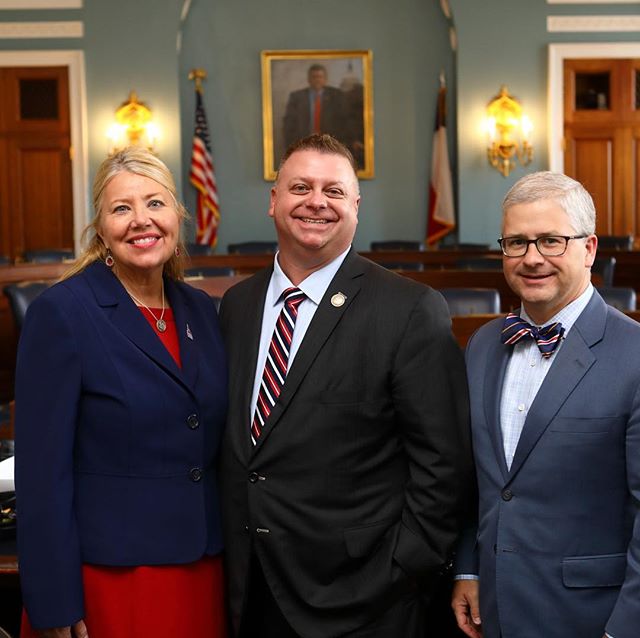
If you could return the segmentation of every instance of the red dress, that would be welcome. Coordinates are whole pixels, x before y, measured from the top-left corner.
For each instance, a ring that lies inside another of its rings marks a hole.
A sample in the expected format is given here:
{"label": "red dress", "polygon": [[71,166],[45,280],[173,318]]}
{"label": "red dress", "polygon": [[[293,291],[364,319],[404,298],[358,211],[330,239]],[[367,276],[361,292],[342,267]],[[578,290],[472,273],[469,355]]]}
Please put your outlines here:
{"label": "red dress", "polygon": [[[221,557],[205,557],[194,563],[183,565],[121,567],[82,565],[85,611],[84,621],[90,638],[178,638],[190,636],[201,638],[224,638],[226,634],[224,598],[224,581]],[[178,338],[172,310],[165,309],[166,332],[157,331],[156,321],[147,309],[139,308],[176,362],[181,367]],[[26,613],[23,612],[20,638],[36,638],[37,634],[30,626]],[[162,309],[152,309],[157,318]]]}

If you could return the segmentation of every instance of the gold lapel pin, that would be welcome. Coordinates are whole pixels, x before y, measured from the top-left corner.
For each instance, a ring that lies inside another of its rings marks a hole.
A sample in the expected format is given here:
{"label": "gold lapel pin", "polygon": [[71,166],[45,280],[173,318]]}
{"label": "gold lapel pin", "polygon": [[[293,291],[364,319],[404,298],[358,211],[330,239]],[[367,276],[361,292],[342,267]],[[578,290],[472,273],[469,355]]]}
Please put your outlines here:
{"label": "gold lapel pin", "polygon": [[331,297],[331,302],[332,306],[338,308],[344,305],[345,302],[347,297],[342,292],[338,292]]}

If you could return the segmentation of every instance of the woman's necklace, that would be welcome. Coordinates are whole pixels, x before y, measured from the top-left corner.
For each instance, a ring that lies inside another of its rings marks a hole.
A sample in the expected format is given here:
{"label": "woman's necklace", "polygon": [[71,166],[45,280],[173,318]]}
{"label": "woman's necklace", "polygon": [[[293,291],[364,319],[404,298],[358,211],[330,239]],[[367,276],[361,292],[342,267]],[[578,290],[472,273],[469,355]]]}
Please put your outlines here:
{"label": "woman's necklace", "polygon": [[164,283],[164,282],[162,281],[161,293],[162,297],[162,309],[160,317],[156,317],[152,310],[148,306],[138,299],[125,287],[125,289],[134,302],[143,307],[150,313],[155,322],[156,327],[158,331],[162,333],[166,331],[166,323],[163,318],[165,311]]}

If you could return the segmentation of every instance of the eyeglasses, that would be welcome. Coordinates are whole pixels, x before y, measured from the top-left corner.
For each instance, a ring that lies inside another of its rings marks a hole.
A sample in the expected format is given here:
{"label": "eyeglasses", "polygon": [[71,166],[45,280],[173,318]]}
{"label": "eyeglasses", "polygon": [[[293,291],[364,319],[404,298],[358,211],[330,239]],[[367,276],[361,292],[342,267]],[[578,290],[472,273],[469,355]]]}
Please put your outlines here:
{"label": "eyeglasses", "polygon": [[533,239],[528,239],[520,237],[507,237],[499,238],[498,241],[504,255],[508,257],[519,257],[524,256],[527,252],[530,244],[535,244],[538,251],[542,256],[551,257],[561,256],[566,252],[569,241],[573,239],[580,239],[588,237],[587,235],[563,236],[554,236],[544,236]]}

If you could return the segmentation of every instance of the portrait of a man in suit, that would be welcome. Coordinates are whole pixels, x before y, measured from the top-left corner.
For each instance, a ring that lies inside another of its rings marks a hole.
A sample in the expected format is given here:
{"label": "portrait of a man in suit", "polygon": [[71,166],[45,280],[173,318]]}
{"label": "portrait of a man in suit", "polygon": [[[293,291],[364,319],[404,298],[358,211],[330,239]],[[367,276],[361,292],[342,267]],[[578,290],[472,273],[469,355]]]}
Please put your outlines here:
{"label": "portrait of a man in suit", "polygon": [[472,434],[479,493],[479,517],[465,531],[457,553],[452,604],[460,628],[471,638],[636,638],[640,624],[640,325],[606,304],[590,280],[598,242],[595,232],[596,212],[592,198],[581,184],[562,173],[538,172],[520,179],[504,198],[501,243],[505,280],[522,301],[518,311],[484,325],[470,340],[466,354],[470,393]]}
{"label": "portrait of a man in suit", "polygon": [[348,114],[346,97],[342,90],[328,84],[328,72],[326,66],[322,64],[316,63],[310,66],[307,73],[308,87],[291,92],[288,99],[283,121],[284,141],[287,147],[300,139],[312,134],[326,133],[344,142],[348,126]]}
{"label": "portrait of a man in suit", "polygon": [[351,248],[360,210],[360,191],[353,157],[345,146],[328,135],[313,135],[298,141],[286,151],[271,193],[269,212],[277,231],[279,251],[269,267],[230,289],[223,298],[219,315],[228,352],[230,385],[229,416],[221,457],[221,488],[231,614],[234,636],[270,638],[424,638],[428,622],[424,606],[439,575],[446,569],[473,486],[466,383],[462,356],[452,334],[447,305],[439,293],[363,259]]}
{"label": "portrait of a man in suit", "polygon": [[315,51],[262,51],[264,156],[265,180],[275,180],[278,167],[287,148],[298,140],[312,134],[329,134],[344,144],[354,156],[358,176],[365,179],[374,177],[373,92],[372,52],[363,50],[346,51],[319,50]]}

